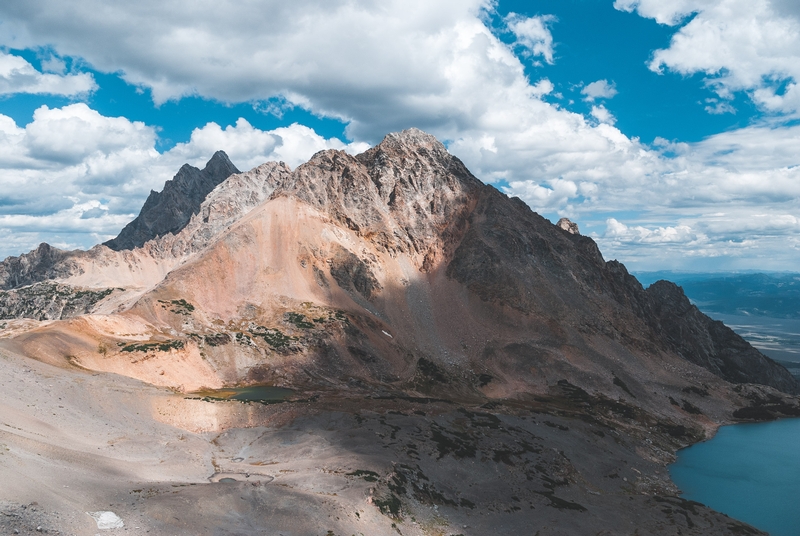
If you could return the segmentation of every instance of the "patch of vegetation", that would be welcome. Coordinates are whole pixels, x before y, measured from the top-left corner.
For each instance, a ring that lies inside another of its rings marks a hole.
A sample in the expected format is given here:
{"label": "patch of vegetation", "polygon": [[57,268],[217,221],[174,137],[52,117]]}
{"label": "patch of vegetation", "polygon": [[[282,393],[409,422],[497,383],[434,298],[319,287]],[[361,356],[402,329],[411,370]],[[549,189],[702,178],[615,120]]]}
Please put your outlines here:
{"label": "patch of vegetation", "polygon": [[685,426],[681,425],[676,425],[668,423],[658,423],[658,427],[664,432],[673,437],[679,439],[684,437],[689,434],[689,430]]}
{"label": "patch of vegetation", "polygon": [[157,301],[162,304],[162,308],[166,309],[171,306],[170,312],[181,315],[188,316],[195,310],[195,307],[190,303],[183,299],[176,300],[172,300],[168,301],[162,300]]}
{"label": "patch of vegetation", "polygon": [[126,345],[122,344],[121,352],[142,352],[155,351],[166,352],[172,349],[184,349],[184,341],[180,340],[169,340],[169,341],[146,343],[139,344],[135,343]]}
{"label": "patch of vegetation", "polygon": [[50,283],[40,283],[29,286],[0,293],[0,319],[30,318],[38,320],[59,319],[68,318],[89,313],[96,304],[114,292],[115,288],[108,288],[100,290],[78,290],[72,286]]}
{"label": "patch of vegetation", "polygon": [[287,312],[284,316],[285,320],[300,329],[313,329],[315,326],[313,322],[308,321],[304,315],[299,313],[293,312]]}
{"label": "patch of vegetation", "polygon": [[681,407],[682,407],[682,409],[688,413],[693,414],[698,414],[698,415],[702,414],[702,411],[696,406],[692,404],[684,399],[681,399],[683,403]]}
{"label": "patch of vegetation", "polygon": [[695,394],[702,397],[706,397],[709,396],[709,392],[705,389],[703,389],[693,386],[689,386],[682,389],[683,392],[689,394]]}
{"label": "patch of vegetation", "polygon": [[357,470],[347,474],[347,476],[354,476],[363,478],[366,482],[376,482],[379,478],[379,474],[372,471],[366,470]]}
{"label": "patch of vegetation", "polygon": [[237,343],[247,345],[252,345],[252,339],[247,335],[243,333],[239,332],[238,331],[235,335],[235,339]]}
{"label": "patch of vegetation", "polygon": [[490,383],[494,378],[494,377],[488,374],[480,374],[478,377],[479,385],[480,387],[484,387]]}
{"label": "patch of vegetation", "polygon": [[556,428],[562,431],[569,431],[569,427],[560,424],[554,423],[548,420],[543,421],[543,423],[547,426],[552,428]]}
{"label": "patch of vegetation", "polygon": [[536,491],[533,493],[537,493],[547,498],[550,502],[548,506],[562,510],[572,510],[581,512],[585,512],[587,509],[583,506],[577,503],[556,497],[553,491]]}
{"label": "patch of vegetation", "polygon": [[298,340],[298,338],[286,335],[278,329],[273,329],[262,326],[257,326],[248,330],[252,336],[261,338],[274,349],[282,349],[288,347],[292,341]]}
{"label": "patch of vegetation", "polygon": [[436,443],[439,454],[438,460],[451,452],[456,459],[468,457],[469,458],[475,458],[477,451],[474,439],[464,432],[448,431],[437,425],[432,431],[432,435],[431,439]]}
{"label": "patch of vegetation", "polygon": [[800,417],[800,407],[788,404],[781,401],[776,403],[770,403],[763,401],[759,401],[748,407],[740,408],[733,412],[734,418],[760,421],[771,420],[786,416],[796,417]]}
{"label": "patch of vegetation", "polygon": [[225,345],[231,343],[231,338],[228,334],[224,333],[208,334],[204,338],[205,343],[213,347]]}
{"label": "patch of vegetation", "polygon": [[420,358],[417,363],[417,369],[422,375],[434,382],[441,383],[450,383],[443,369],[431,361],[425,358]]}
{"label": "patch of vegetation", "polygon": [[393,494],[390,493],[387,497],[378,498],[374,499],[373,504],[375,504],[383,514],[396,519],[400,519],[401,503],[399,498]]}
{"label": "patch of vegetation", "polygon": [[95,304],[112,293],[116,289],[112,288],[108,288],[101,291],[83,290],[78,292],[72,297],[77,300],[87,299]]}

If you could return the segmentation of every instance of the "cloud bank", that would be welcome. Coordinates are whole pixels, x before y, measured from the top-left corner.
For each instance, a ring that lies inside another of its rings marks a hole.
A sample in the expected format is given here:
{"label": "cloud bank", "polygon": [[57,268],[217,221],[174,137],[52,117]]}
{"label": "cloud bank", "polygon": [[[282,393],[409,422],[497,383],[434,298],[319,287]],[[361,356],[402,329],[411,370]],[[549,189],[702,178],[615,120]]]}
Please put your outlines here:
{"label": "cloud bank", "polygon": [[[43,94],[67,96],[74,96],[90,92],[97,88],[92,74],[81,73],[62,75],[64,74],[43,73],[37,70],[27,61],[21,57],[13,55],[0,51],[0,95],[6,95],[22,93],[35,94]],[[49,65],[61,70],[51,59]]]}

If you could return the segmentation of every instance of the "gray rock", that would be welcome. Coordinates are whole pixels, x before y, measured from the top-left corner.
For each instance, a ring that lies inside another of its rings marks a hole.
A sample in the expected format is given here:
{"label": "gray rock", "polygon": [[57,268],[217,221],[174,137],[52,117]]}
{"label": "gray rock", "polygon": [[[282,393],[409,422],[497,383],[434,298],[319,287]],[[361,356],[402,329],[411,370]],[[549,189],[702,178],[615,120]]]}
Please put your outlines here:
{"label": "gray rock", "polygon": [[217,151],[202,171],[185,163],[172,180],[167,181],[161,193],[152,191],[136,219],[126,225],[117,237],[104,243],[109,248],[116,251],[134,249],[153,239],[170,233],[176,234],[188,224],[192,216],[199,212],[201,204],[212,190],[231,175],[239,172],[223,151]]}
{"label": "gray rock", "polygon": [[580,234],[578,225],[567,218],[563,217],[557,222],[556,226],[572,234]]}

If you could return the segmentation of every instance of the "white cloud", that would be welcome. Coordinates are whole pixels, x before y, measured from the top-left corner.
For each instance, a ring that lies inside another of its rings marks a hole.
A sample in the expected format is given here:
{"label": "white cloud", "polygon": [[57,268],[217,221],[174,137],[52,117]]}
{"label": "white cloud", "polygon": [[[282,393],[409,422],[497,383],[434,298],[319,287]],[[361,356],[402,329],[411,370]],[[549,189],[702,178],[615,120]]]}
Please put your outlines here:
{"label": "white cloud", "polygon": [[[616,0],[614,6],[618,9],[638,12],[641,16],[653,18],[661,24],[682,25],[672,39],[669,47],[655,52],[649,66],[652,71],[661,72],[664,68],[683,74],[703,73],[707,75],[707,83],[723,100],[728,100],[733,92],[746,91],[757,104],[769,111],[783,113],[795,113],[800,111],[800,88],[796,85],[800,79],[800,21],[798,3],[788,0]],[[708,111],[729,111],[729,105],[722,102],[721,107],[711,106]],[[688,23],[682,24],[690,14],[696,14]]]}
{"label": "white cloud", "polygon": [[[676,226],[659,227],[654,229],[649,229],[643,226],[628,226],[620,222],[613,218],[609,218],[606,223],[607,227],[605,237],[621,242],[639,242],[651,244],[673,243],[686,244],[698,242],[698,235],[692,231],[690,227],[684,225]],[[703,239],[706,237],[699,237]]]}
{"label": "white cloud", "polygon": [[171,160],[194,163],[200,167],[216,150],[224,150],[232,161],[242,170],[249,170],[267,161],[283,161],[293,168],[307,161],[315,153],[322,150],[333,149],[345,150],[352,153],[364,152],[370,145],[363,143],[354,143],[346,144],[335,138],[325,139],[308,127],[297,124],[268,131],[264,131],[253,127],[245,118],[239,118],[236,125],[223,128],[213,122],[194,130],[188,142],[178,144],[166,154]]}
{"label": "white cloud", "polygon": [[531,56],[542,56],[548,64],[554,64],[553,36],[547,26],[556,21],[556,17],[549,15],[526,17],[515,13],[511,13],[505,17],[505,22],[508,28],[514,35],[516,39],[515,44],[523,48],[525,54]]}
{"label": "white cloud", "polygon": [[585,96],[585,101],[592,102],[597,99],[609,99],[614,97],[618,92],[613,82],[609,83],[607,80],[603,79],[591,83],[585,86],[580,92]]}
{"label": "white cloud", "polygon": [[[385,133],[415,126],[450,141],[449,147],[477,174],[487,180],[502,179],[548,185],[557,179],[580,184],[618,176],[623,182],[639,175],[659,158],[612,126],[613,116],[599,108],[590,120],[540,100],[555,89],[547,78],[530,83],[513,46],[503,43],[486,25],[482,14],[494,4],[488,0],[402,1],[347,0],[286,2],[268,1],[259,10],[238,2],[221,2],[210,11],[195,3],[147,1],[109,5],[99,0],[31,0],[25,3],[1,4],[0,41],[15,42],[17,46],[36,45],[46,39],[61,54],[81,57],[100,69],[123,72],[128,80],[152,88],[157,101],[190,93],[231,101],[262,100],[281,94],[287,103],[348,121],[347,133],[355,140],[376,143]],[[505,22],[526,50],[552,62],[551,16],[528,18],[513,16]],[[270,138],[250,143],[272,143]]]}
{"label": "white cloud", "polygon": [[566,206],[579,195],[579,187],[575,182],[561,179],[555,179],[543,185],[528,181],[513,181],[505,191],[519,197],[532,207],[537,207],[537,210],[544,211],[550,211],[560,209]]}
{"label": "white cloud", "polygon": [[598,105],[596,106],[592,106],[590,113],[591,116],[595,118],[598,122],[607,124],[612,126],[616,121],[616,119],[610,111],[606,109],[604,105]]}
{"label": "white cloud", "polygon": [[[0,51],[0,95],[5,95],[19,93],[46,94],[69,96],[73,96],[89,92],[97,88],[92,74],[83,73],[63,75],[59,74],[45,74],[38,71],[24,58]],[[51,68],[55,65],[51,62],[47,64],[47,68]]]}

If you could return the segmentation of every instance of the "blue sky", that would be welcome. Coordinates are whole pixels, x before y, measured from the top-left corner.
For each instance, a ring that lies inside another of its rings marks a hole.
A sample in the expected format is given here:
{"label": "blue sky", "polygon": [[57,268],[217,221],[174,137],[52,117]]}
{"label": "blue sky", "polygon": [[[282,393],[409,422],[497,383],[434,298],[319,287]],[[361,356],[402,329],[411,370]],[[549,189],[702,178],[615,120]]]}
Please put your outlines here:
{"label": "blue sky", "polygon": [[387,132],[415,126],[437,135],[479,178],[521,198],[549,219],[569,216],[598,241],[606,258],[617,258],[636,270],[794,270],[800,259],[800,134],[797,119],[800,102],[800,9],[789,0],[574,0],[520,1],[456,0],[398,2],[305,0],[290,4],[269,0],[207,4],[180,0],[111,6],[98,0],[35,0],[0,6],[0,257],[25,252],[43,240],[64,248],[89,247],[113,235],[136,214],[151,188],[158,190],[185,161],[200,166],[218,149],[225,149],[241,170],[278,158],[295,167],[319,149],[337,148],[359,153]]}

